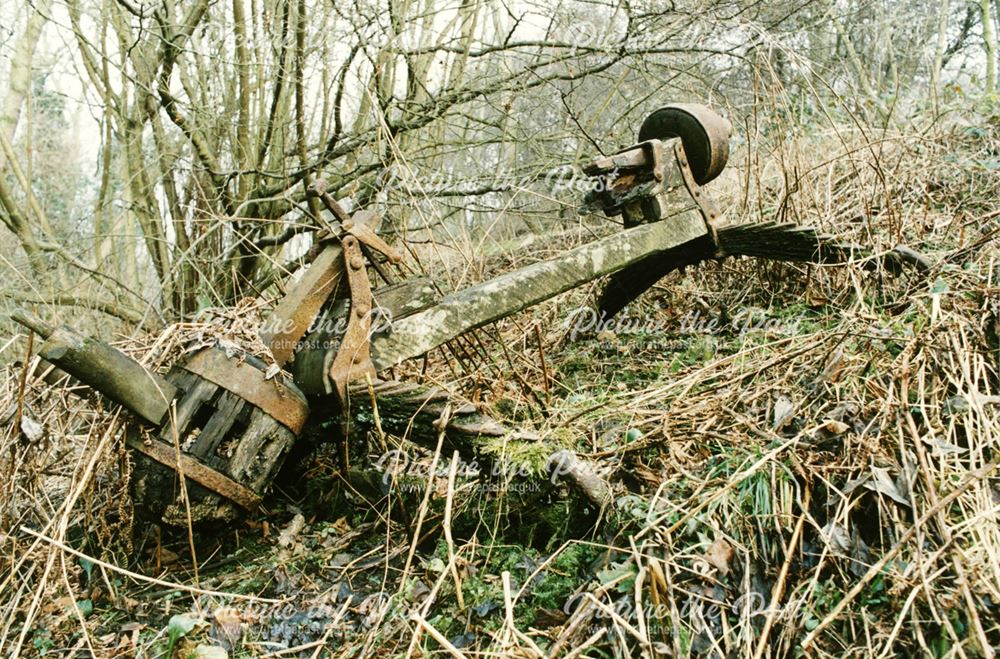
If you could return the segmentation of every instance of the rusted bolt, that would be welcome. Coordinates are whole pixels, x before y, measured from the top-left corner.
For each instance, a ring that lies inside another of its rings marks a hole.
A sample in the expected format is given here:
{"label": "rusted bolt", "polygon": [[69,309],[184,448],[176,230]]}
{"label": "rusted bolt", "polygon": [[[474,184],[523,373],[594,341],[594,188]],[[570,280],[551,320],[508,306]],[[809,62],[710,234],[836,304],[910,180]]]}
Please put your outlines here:
{"label": "rusted bolt", "polygon": [[362,302],[356,305],[356,316],[363,317],[369,310],[368,305]]}
{"label": "rusted bolt", "polygon": [[363,259],[359,256],[355,256],[351,258],[350,264],[353,269],[357,270],[361,269],[364,265]]}

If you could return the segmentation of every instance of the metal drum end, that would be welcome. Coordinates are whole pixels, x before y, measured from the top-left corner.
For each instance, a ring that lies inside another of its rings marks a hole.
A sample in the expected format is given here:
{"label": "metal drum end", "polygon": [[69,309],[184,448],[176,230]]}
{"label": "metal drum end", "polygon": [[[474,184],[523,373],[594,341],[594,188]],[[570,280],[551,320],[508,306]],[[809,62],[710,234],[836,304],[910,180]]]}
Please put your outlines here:
{"label": "metal drum end", "polygon": [[664,140],[675,137],[680,138],[689,161],[691,169],[697,183],[703,185],[713,180],[723,171],[729,156],[729,141],[732,131],[732,123],[705,105],[690,103],[679,103],[666,106],[651,113],[644,121],[639,131],[638,138],[640,142],[653,139]]}

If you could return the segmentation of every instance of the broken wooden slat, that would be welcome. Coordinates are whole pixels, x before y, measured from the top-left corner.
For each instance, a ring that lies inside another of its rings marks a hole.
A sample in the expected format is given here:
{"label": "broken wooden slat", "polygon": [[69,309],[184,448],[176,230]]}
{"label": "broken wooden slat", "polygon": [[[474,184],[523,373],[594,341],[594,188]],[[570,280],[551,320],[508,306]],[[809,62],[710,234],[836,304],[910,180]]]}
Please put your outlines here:
{"label": "broken wooden slat", "polygon": [[295,283],[275,308],[262,329],[260,335],[263,342],[268,345],[277,364],[284,365],[292,355],[299,341],[309,328],[339,281],[343,273],[342,262],[342,249],[340,245],[331,243],[322,250],[299,281]]}

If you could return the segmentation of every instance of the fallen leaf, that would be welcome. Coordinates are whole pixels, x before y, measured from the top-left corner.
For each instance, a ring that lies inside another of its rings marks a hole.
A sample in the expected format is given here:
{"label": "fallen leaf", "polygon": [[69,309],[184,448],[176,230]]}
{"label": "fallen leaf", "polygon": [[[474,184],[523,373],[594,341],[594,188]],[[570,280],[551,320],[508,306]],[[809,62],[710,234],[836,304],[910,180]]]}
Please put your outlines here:
{"label": "fallen leaf", "polygon": [[26,439],[32,442],[37,442],[43,437],[43,426],[26,415],[23,415],[21,419],[21,430]]}
{"label": "fallen leaf", "polygon": [[819,427],[819,431],[828,435],[829,436],[837,436],[847,432],[851,428],[848,424],[841,421],[831,420],[827,420]]}
{"label": "fallen leaf", "polygon": [[466,632],[462,634],[454,637],[450,641],[453,646],[460,649],[471,646],[476,640],[476,635],[471,632]]}
{"label": "fallen leaf", "polygon": [[228,654],[225,649],[219,646],[212,646],[203,644],[199,644],[194,648],[193,657],[196,659],[228,659]]}
{"label": "fallen leaf", "polygon": [[817,377],[815,381],[817,383],[827,382],[834,383],[838,381],[844,366],[844,353],[842,349],[838,348],[827,360],[822,371]]}
{"label": "fallen leaf", "polygon": [[968,450],[957,445],[938,439],[924,439],[925,443],[936,449],[936,452],[947,454],[965,453]]}
{"label": "fallen leaf", "polygon": [[903,505],[910,507],[912,504],[906,495],[897,485],[890,475],[888,469],[873,466],[871,469],[873,479],[863,484],[866,488],[884,495]]}
{"label": "fallen leaf", "polygon": [[777,431],[784,427],[791,419],[795,408],[791,399],[781,394],[775,401],[773,409],[773,416],[772,429]]}
{"label": "fallen leaf", "polygon": [[859,478],[848,481],[845,485],[843,489],[844,494],[852,494],[857,488],[866,484],[870,479],[869,475],[865,474],[859,477]]}
{"label": "fallen leaf", "polygon": [[850,572],[855,576],[860,578],[866,573],[870,566],[871,560],[870,552],[868,546],[861,538],[856,529],[854,529],[851,539],[851,551],[850,556],[852,560],[849,567]]}
{"label": "fallen leaf", "polygon": [[836,523],[830,522],[821,529],[821,536],[833,555],[845,557],[849,555],[851,548],[851,540],[850,535],[844,527]]}
{"label": "fallen leaf", "polygon": [[830,298],[815,291],[810,287],[808,287],[805,294],[806,302],[810,307],[815,308],[822,307],[830,303]]}
{"label": "fallen leaf", "polygon": [[431,591],[431,590],[423,580],[417,579],[409,588],[406,594],[408,599],[413,602],[418,602],[423,600]]}
{"label": "fallen leaf", "polygon": [[170,644],[170,648],[179,639],[189,633],[197,627],[204,624],[204,620],[196,614],[191,612],[174,615],[169,619],[167,627],[167,633]]}
{"label": "fallen leaf", "polygon": [[179,554],[161,546],[159,549],[158,555],[155,556],[158,566],[164,567],[178,563],[179,559]]}
{"label": "fallen leaf", "polygon": [[242,621],[240,615],[236,609],[231,607],[221,607],[215,611],[214,615],[217,626],[224,636],[231,644],[240,638],[240,634],[242,627]]}
{"label": "fallen leaf", "polygon": [[494,600],[490,599],[487,599],[473,607],[473,611],[481,618],[485,617],[494,610],[500,608],[501,605]]}
{"label": "fallen leaf", "polygon": [[346,517],[339,518],[329,526],[338,533],[345,534],[351,531],[350,524],[347,522]]}
{"label": "fallen leaf", "polygon": [[729,564],[733,557],[734,553],[733,547],[728,542],[725,538],[720,537],[714,541],[704,556],[704,558],[710,565],[714,567],[723,575],[727,575],[730,571]]}

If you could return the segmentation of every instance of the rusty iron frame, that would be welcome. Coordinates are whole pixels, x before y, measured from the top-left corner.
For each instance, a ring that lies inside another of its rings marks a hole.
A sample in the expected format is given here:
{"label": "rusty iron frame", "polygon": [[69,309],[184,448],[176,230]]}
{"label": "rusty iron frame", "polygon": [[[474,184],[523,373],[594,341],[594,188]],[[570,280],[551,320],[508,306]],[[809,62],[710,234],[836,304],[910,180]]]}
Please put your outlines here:
{"label": "rusty iron frame", "polygon": [[[267,324],[281,327],[280,331],[262,332],[262,339],[271,346],[272,354],[279,365],[284,365],[293,355],[292,347],[304,337],[310,326],[341,282],[346,283],[350,304],[345,332],[336,351],[329,354],[324,365],[324,376],[327,392],[334,394],[343,409],[348,405],[348,385],[353,380],[375,372],[370,350],[372,312],[375,304],[366,265],[366,259],[388,283],[395,279],[378,261],[376,253],[384,254],[390,264],[398,264],[403,258],[376,233],[381,218],[372,211],[362,210],[350,215],[329,192],[325,180],[317,179],[308,187],[307,194],[318,198],[338,222],[333,225],[322,218],[317,218],[323,229],[317,234],[319,242],[332,242],[319,255],[301,280],[290,289],[275,309]],[[340,454],[341,469],[346,470],[349,465],[347,446],[348,426],[341,427]],[[234,393],[247,397],[242,390]],[[301,426],[292,429],[297,433]],[[261,393],[251,390],[249,394]]]}
{"label": "rusty iron frame", "polygon": [[309,413],[308,403],[302,394],[287,385],[280,385],[272,380],[265,380],[264,375],[260,370],[244,361],[229,358],[223,350],[216,348],[208,348],[197,353],[184,363],[180,367],[213,383],[240,397],[263,411],[297,435],[302,429]]}
{"label": "rusty iron frame", "polygon": [[327,370],[328,376],[341,403],[345,405],[347,398],[347,387],[350,381],[366,374],[375,374],[370,354],[370,335],[373,305],[374,301],[359,242],[352,234],[343,238],[341,242],[344,254],[346,277],[350,290],[350,309],[346,330],[336,354]]}
{"label": "rusty iron frame", "polygon": [[176,448],[162,441],[155,439],[144,440],[137,437],[131,437],[126,442],[128,446],[156,461],[200,485],[251,512],[261,504],[262,498],[259,494],[190,456],[178,452]]}

